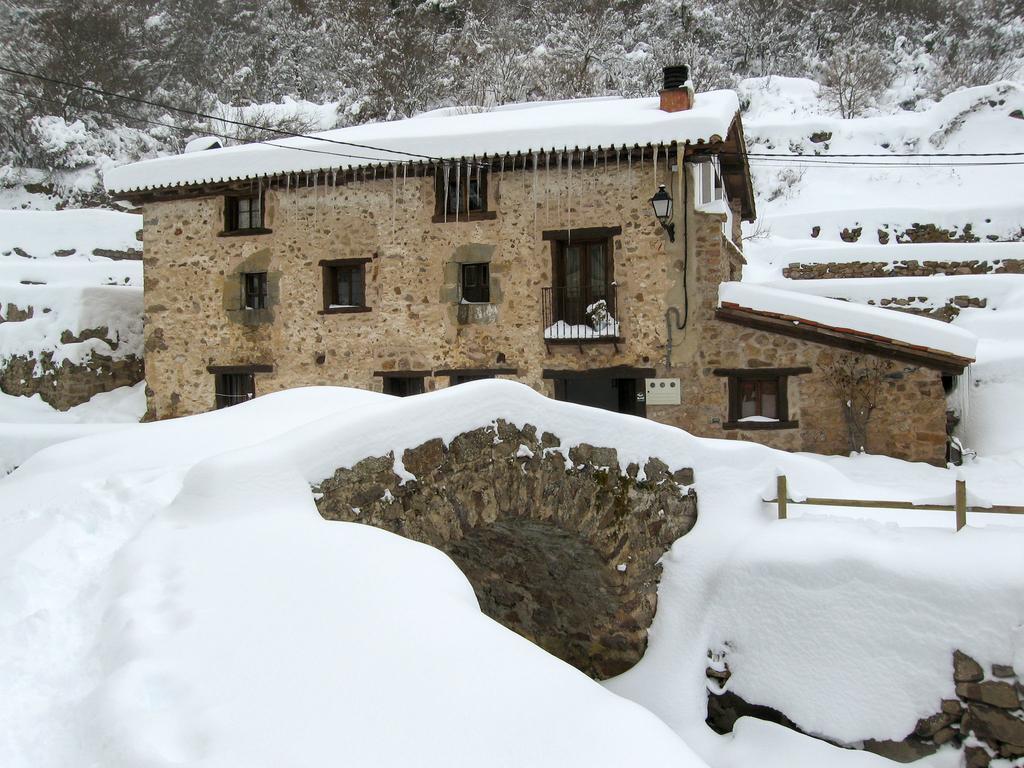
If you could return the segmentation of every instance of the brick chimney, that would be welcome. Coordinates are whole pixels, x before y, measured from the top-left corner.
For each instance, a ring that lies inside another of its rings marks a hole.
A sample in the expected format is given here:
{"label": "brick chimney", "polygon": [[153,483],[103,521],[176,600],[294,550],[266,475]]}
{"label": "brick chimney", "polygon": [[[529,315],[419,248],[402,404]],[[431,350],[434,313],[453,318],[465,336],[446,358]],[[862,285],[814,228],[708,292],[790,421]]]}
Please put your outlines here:
{"label": "brick chimney", "polygon": [[660,110],[670,113],[687,110],[693,106],[694,94],[692,86],[689,81],[689,67],[685,65],[676,65],[663,68],[663,88],[660,92]]}

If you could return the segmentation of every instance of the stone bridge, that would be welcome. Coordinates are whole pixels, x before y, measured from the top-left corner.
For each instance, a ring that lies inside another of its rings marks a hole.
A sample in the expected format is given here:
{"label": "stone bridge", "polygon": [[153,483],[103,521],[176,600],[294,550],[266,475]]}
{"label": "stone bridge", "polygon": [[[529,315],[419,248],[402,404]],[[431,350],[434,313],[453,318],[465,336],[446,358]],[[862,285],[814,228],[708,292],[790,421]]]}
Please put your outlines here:
{"label": "stone bridge", "polygon": [[565,449],[558,437],[528,425],[521,429],[499,420],[496,425],[459,434],[447,446],[439,438],[405,451],[401,458],[406,470],[417,478],[402,484],[394,469],[394,455],[366,458],[351,468],[339,469],[318,487],[318,509],[326,519],[367,523],[433,546],[450,555],[472,584],[484,613],[595,678],[604,679],[625,671],[642,657],[655,610],[661,557],[675,540],[690,530],[696,521],[696,495],[692,488],[692,471],[684,469],[671,473],[662,461],[651,458],[642,469],[633,463],[621,473],[615,449],[584,444]]}

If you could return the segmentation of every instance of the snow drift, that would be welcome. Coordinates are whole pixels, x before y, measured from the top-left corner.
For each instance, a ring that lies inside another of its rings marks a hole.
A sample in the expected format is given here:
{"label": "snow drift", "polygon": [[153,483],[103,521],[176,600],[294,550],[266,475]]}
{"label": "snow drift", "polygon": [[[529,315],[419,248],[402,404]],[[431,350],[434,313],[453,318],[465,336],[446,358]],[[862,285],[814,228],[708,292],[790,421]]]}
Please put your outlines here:
{"label": "snow drift", "polygon": [[[954,534],[950,518],[921,529],[814,516],[778,522],[759,496],[781,468],[797,493],[888,497],[952,487],[952,472],[919,464],[910,482],[900,482],[903,461],[818,459],[736,442],[701,439],[657,423],[548,400],[517,383],[486,380],[404,399],[328,387],[287,391],[211,414],[137,426],[58,445],[38,453],[0,484],[4,549],[0,561],[0,676],[7,692],[0,713],[9,728],[0,745],[0,761],[7,765],[59,765],[90,760],[104,765],[307,765],[337,754],[358,765],[618,765],[634,762],[701,766],[701,760],[657,720],[482,616],[464,579],[440,553],[378,531],[318,518],[309,485],[343,465],[490,424],[497,418],[554,432],[568,445],[614,437],[621,463],[661,456],[671,467],[694,466],[700,507],[697,525],[668,555],[648,654],[634,669],[608,686],[653,709],[708,763],[732,765],[760,745],[767,765],[883,765],[881,758],[840,750],[767,724],[743,725],[733,737],[716,737],[704,724],[706,651],[730,642],[734,685],[746,697],[781,708],[803,727],[846,739],[905,735],[952,687],[948,656],[959,646],[985,663],[1011,659],[1020,643],[1024,596],[1021,529],[976,526]],[[1014,493],[980,472],[969,480],[978,493]]]}

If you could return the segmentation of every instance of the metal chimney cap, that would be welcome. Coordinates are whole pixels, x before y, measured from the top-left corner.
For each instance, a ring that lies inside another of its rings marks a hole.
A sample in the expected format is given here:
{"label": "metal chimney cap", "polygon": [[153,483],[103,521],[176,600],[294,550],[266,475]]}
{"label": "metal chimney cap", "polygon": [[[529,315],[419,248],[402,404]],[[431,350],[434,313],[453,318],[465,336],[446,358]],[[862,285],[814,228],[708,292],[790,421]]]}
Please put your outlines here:
{"label": "metal chimney cap", "polygon": [[672,66],[667,66],[663,68],[663,74],[664,80],[663,89],[669,89],[681,87],[689,80],[689,69],[688,65],[674,65]]}

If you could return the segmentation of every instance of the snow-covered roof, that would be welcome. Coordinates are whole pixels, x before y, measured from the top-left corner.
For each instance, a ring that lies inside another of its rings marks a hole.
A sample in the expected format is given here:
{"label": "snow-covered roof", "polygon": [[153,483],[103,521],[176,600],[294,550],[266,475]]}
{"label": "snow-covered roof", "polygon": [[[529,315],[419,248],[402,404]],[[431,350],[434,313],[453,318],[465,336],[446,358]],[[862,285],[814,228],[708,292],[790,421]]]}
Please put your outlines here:
{"label": "snow-covered roof", "polygon": [[436,110],[409,119],[347,127],[317,133],[305,138],[290,138],[147,160],[107,170],[103,178],[108,191],[113,193],[249,179],[288,173],[350,168],[378,164],[478,157],[570,149],[627,147],[689,142],[706,143],[724,140],[740,106],[735,91],[721,90],[697,93],[692,109],[673,113],[661,111],[658,98],[623,99],[618,97],[512,104],[478,112],[467,109]]}
{"label": "snow-covered roof", "polygon": [[719,286],[719,307],[741,310],[764,315],[813,328],[919,350],[953,356],[969,362],[975,359],[977,338],[970,332],[943,322],[902,312],[748,283],[726,282]]}

